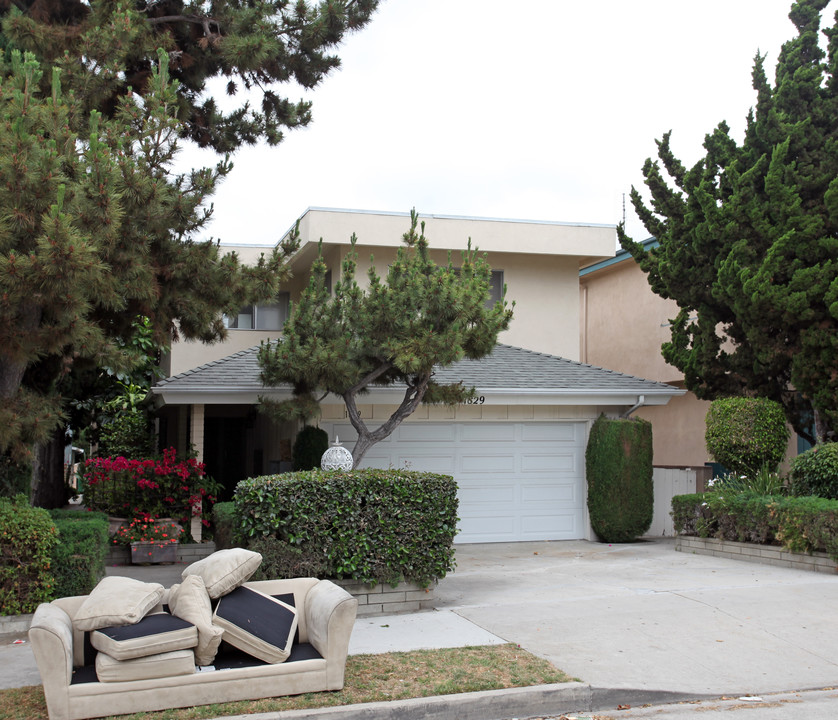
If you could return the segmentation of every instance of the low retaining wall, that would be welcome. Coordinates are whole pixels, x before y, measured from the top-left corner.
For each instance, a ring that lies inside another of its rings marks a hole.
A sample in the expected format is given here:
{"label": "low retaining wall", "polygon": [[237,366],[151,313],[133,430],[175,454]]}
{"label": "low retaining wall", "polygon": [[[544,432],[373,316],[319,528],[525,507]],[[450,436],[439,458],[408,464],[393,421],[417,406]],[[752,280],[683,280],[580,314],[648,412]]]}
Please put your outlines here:
{"label": "low retaining wall", "polygon": [[690,536],[677,535],[675,539],[675,547],[677,551],[694,553],[789,568],[834,574],[838,571],[838,563],[825,553],[816,552],[812,554],[792,553],[778,546],[764,545]]}
{"label": "low retaining wall", "polygon": [[433,585],[426,589],[416,584],[401,582],[395,588],[387,584],[378,584],[374,586],[369,586],[350,580],[335,580],[334,582],[358,599],[358,617],[365,616],[386,615],[411,612],[432,608],[435,602],[434,589]]}
{"label": "low retaining wall", "polygon": [[[177,550],[177,563],[183,563],[190,564],[206,557],[215,551],[215,542],[205,542],[207,543],[179,544]],[[109,546],[105,559],[105,566],[124,565],[131,565],[131,554],[129,546],[121,545]]]}

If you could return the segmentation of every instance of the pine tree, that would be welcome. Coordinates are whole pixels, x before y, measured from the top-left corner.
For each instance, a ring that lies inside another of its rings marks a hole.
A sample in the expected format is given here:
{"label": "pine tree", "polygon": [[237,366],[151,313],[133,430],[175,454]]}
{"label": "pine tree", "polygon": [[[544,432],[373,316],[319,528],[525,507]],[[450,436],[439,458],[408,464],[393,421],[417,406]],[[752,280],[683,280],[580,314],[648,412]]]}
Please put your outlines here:
{"label": "pine tree", "polygon": [[[212,3],[159,0],[88,2],[81,0],[0,0],[1,45],[32,52],[44,63],[62,68],[65,87],[74,87],[84,99],[84,111],[99,110],[109,118],[129,88],[143,96],[148,90],[159,47],[167,51],[172,79],[178,82],[177,116],[183,123],[180,132],[198,144],[226,153],[262,139],[273,145],[281,142],[283,130],[307,125],[311,119],[311,104],[307,101],[292,102],[278,93],[277,86],[290,82],[311,89],[341,63],[332,52],[348,32],[358,30],[368,23],[379,0],[326,0],[318,3],[284,0],[218,0]],[[226,113],[207,90],[207,81],[215,78],[226,81],[228,99],[243,97],[236,107]],[[248,98],[255,94],[259,107],[252,108]]]}
{"label": "pine tree", "polygon": [[[137,317],[148,317],[153,338],[162,346],[178,335],[211,341],[224,335],[220,314],[274,294],[285,273],[284,257],[294,249],[287,245],[253,267],[241,267],[235,255],[220,256],[214,243],[193,243],[188,237],[209,215],[200,207],[218,179],[230,169],[227,162],[183,176],[171,175],[170,166],[177,149],[176,88],[167,74],[168,55],[161,53],[143,100],[132,94],[123,96],[110,120],[95,110],[88,111],[75,93],[62,93],[59,69],[53,69],[50,94],[43,96],[42,65],[31,55],[13,51],[8,62],[0,62],[0,373],[0,451],[19,459],[27,457],[35,443],[33,501],[46,507],[61,503],[61,453],[67,388],[74,373],[87,366],[125,369],[130,363],[123,346]],[[87,118],[85,133],[73,132]]]}
{"label": "pine tree", "polygon": [[[812,440],[833,435],[838,429],[838,154],[838,31],[834,26],[823,31],[829,40],[826,53],[818,46],[820,16],[828,0],[801,0],[793,5],[789,16],[797,29],[797,36],[782,46],[773,87],[766,78],[763,56],[757,55],[752,75],[758,102],[749,115],[742,145],[733,140],[724,121],[705,140],[706,156],[688,171],[671,151],[669,133],[658,144],[658,161],[646,160],[643,174],[653,202],[649,208],[634,188],[631,199],[647,230],[658,239],[659,247],[647,252],[620,229],[620,242],[639,262],[656,294],[676,300],[681,310],[673,322],[671,340],[662,347],[664,359],[684,372],[687,387],[703,399],[742,394],[766,397],[781,403],[796,432]],[[814,417],[818,431],[810,432]]]}
{"label": "pine tree", "polygon": [[[513,313],[504,299],[488,307],[491,270],[485,258],[469,245],[458,268],[450,258],[444,267],[434,263],[416,211],[411,212],[411,225],[384,280],[371,268],[368,288],[362,289],[356,280],[356,237],[352,235],[352,248],[342,263],[341,278],[331,295],[325,281],[327,269],[321,256],[313,263],[310,279],[284,327],[282,340],[261,345],[259,358],[264,386],[293,385],[295,398],[278,404],[263,400],[263,408],[279,419],[308,418],[318,413],[319,402],[328,392],[343,398],[349,418],[359,436],[352,453],[356,466],[370,447],[385,438],[423,402],[455,405],[473,396],[475,389],[456,384],[438,384],[433,379],[435,366],[447,366],[464,358],[479,359],[492,353],[499,333],[508,327]],[[370,429],[359,413],[356,399],[370,387],[395,384],[406,387],[400,405],[380,427]]]}

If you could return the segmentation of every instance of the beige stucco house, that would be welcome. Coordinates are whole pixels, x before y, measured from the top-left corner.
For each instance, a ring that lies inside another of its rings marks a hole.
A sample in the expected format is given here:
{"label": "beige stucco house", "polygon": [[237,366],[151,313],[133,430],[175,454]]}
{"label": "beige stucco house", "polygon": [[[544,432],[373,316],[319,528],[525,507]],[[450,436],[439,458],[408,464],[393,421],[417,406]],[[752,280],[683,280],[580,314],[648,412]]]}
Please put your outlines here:
{"label": "beige stucco house", "polygon": [[[579,287],[579,270],[614,257],[615,226],[520,221],[428,215],[421,216],[434,258],[441,263],[463,250],[469,241],[487,254],[497,292],[506,284],[508,300],[515,301],[515,317],[492,356],[478,362],[464,361],[438,372],[443,379],[460,379],[478,389],[477,402],[452,408],[425,405],[365,456],[362,466],[425,469],[454,475],[460,488],[460,542],[591,538],[587,515],[584,453],[590,424],[601,414],[622,415],[642,405],[663,406],[685,392],[667,384],[580,363],[579,331],[582,315]],[[230,340],[215,346],[176,342],[166,363],[170,376],[153,388],[161,407],[161,433],[166,441],[179,447],[193,446],[228,492],[244,477],[288,469],[291,445],[297,425],[273,425],[256,410],[260,396],[289,397],[291,388],[263,388],[255,353],[261,339],[278,338],[289,307],[304,286],[321,237],[324,258],[333,278],[338,275],[353,232],[357,235],[358,279],[365,278],[371,257],[382,275],[409,227],[409,214],[309,208],[300,219],[301,247],[291,260],[294,277],[274,303],[243,309],[236,318],[228,318]],[[351,449],[355,435],[340,398],[325,399],[319,425]],[[360,411],[373,424],[392,413],[402,393],[396,388],[374,388]],[[264,248],[235,246],[244,260],[255,260]]]}
{"label": "beige stucco house", "polygon": [[[580,361],[684,388],[683,374],[676,368],[666,363],[661,354],[661,345],[671,339],[670,322],[679,312],[676,301],[662,298],[651,291],[646,275],[628,252],[620,249],[615,256],[584,266],[579,272],[580,314]],[[655,467],[687,467],[702,468],[711,461],[705,446],[705,418],[710,402],[699,400],[692,392],[686,391],[683,395],[675,397],[666,405],[640,407],[635,414],[652,422]],[[797,454],[797,437],[793,432],[787,452],[788,458]],[[649,250],[658,243],[651,237],[643,243]]]}

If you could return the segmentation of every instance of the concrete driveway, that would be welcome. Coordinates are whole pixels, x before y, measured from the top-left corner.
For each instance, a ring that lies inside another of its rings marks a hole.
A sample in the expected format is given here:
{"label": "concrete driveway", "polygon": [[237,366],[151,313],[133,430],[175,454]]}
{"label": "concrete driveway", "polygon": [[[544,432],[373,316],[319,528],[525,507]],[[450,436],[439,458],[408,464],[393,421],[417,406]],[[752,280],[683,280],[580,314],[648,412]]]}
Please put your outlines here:
{"label": "concrete driveway", "polygon": [[469,545],[457,546],[457,570],[441,581],[436,591],[439,610],[450,610],[482,628],[551,661],[556,666],[596,688],[657,690],[691,694],[741,694],[838,686],[838,576],[675,552],[672,538],[614,546],[584,541]]}

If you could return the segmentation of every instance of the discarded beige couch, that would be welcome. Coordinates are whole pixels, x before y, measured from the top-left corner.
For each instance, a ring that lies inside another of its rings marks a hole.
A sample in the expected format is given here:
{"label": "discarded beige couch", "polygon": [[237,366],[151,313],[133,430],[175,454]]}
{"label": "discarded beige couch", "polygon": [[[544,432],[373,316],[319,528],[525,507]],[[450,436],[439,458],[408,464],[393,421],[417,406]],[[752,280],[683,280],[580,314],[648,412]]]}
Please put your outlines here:
{"label": "discarded beige couch", "polygon": [[[309,578],[244,582],[243,587],[266,595],[292,597],[296,612],[296,636],[287,659],[281,662],[263,662],[223,643],[213,661],[212,670],[195,667],[196,657],[191,650],[155,655],[155,659],[179,656],[178,674],[142,679],[121,680],[98,662],[105,656],[91,647],[91,632],[80,630],[75,621],[88,596],[61,598],[39,606],[34,614],[29,636],[42,679],[50,720],[69,720],[259,698],[342,689],[348,646],[357,611],[357,600],[331,581]],[[159,602],[150,614],[163,612]],[[108,657],[103,658],[113,665],[123,664]],[[178,652],[189,657],[185,664]],[[100,677],[109,677],[110,681],[101,681]]]}

